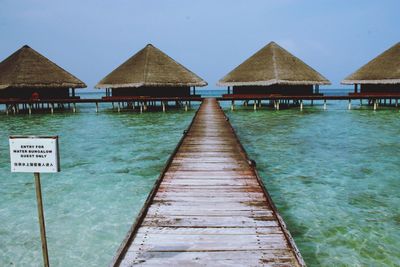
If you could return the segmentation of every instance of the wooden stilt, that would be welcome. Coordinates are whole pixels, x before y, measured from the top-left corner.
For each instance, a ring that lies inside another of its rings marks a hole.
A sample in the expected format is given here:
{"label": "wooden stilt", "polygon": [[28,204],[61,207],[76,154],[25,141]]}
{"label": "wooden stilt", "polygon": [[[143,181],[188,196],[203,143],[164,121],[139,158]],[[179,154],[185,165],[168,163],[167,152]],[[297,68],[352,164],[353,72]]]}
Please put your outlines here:
{"label": "wooden stilt", "polygon": [[278,100],[277,103],[277,108],[275,109],[279,110],[280,108],[280,100]]}
{"label": "wooden stilt", "polygon": [[55,104],[51,103],[51,114],[55,113],[54,112],[54,105]]}
{"label": "wooden stilt", "polygon": [[96,113],[100,112],[99,111],[98,102],[95,103],[96,107]]}
{"label": "wooden stilt", "polygon": [[377,105],[377,100],[373,100],[373,110],[376,111],[377,109],[378,103]]}
{"label": "wooden stilt", "polygon": [[395,107],[398,107],[398,99],[396,99],[395,102]]}
{"label": "wooden stilt", "polygon": [[73,103],[73,113],[76,113],[76,103]]}
{"label": "wooden stilt", "polygon": [[327,101],[328,100],[324,99],[324,104],[323,109],[326,110],[327,108]]}
{"label": "wooden stilt", "polygon": [[117,105],[117,111],[120,112],[121,111],[120,102],[118,102]]}
{"label": "wooden stilt", "polygon": [[231,111],[235,110],[234,109],[234,100],[232,100],[231,103]]}
{"label": "wooden stilt", "polygon": [[300,111],[304,110],[303,109],[303,100],[300,100]]}
{"label": "wooden stilt", "polygon": [[164,113],[166,110],[165,102],[163,100],[162,103],[162,109]]}
{"label": "wooden stilt", "polygon": [[349,99],[348,102],[348,110],[351,110],[351,99]]}
{"label": "wooden stilt", "polygon": [[256,112],[257,108],[257,104],[255,99],[254,101],[253,108]]}
{"label": "wooden stilt", "polygon": [[188,103],[189,102],[185,101],[185,111],[188,111]]}
{"label": "wooden stilt", "polygon": [[32,104],[29,104],[28,107],[29,107],[28,110],[29,115],[33,114],[32,113]]}

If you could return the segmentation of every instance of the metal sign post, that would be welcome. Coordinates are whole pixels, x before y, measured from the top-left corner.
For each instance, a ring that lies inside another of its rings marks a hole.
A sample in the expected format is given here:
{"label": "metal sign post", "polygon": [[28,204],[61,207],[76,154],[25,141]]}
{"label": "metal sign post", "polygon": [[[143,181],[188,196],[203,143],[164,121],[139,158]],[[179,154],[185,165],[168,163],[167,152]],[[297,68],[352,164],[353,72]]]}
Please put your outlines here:
{"label": "metal sign post", "polygon": [[9,142],[10,148],[11,172],[27,172],[34,173],[36,194],[37,200],[37,205],[39,222],[41,238],[43,259],[44,265],[46,267],[50,266],[49,262],[44,215],[41,188],[40,173],[42,172],[51,173],[60,171],[58,145],[58,136],[10,136]]}

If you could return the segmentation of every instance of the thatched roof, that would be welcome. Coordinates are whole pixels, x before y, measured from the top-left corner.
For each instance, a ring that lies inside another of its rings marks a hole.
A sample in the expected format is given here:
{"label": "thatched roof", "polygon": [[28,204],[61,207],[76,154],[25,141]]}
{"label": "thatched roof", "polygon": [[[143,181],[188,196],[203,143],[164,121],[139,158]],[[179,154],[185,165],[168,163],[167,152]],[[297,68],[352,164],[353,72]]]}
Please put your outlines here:
{"label": "thatched roof", "polygon": [[220,86],[266,86],[275,84],[294,85],[317,85],[330,84],[330,81],[299,59],[284,49],[274,42],[271,42],[253,55],[220,80],[217,85]]}
{"label": "thatched roof", "polygon": [[206,86],[208,83],[186,68],[149,43],[147,46],[138,52],[100,81],[95,87],[98,88],[123,88],[147,86],[158,86],[162,87],[177,86]]}
{"label": "thatched roof", "polygon": [[25,45],[0,63],[0,89],[10,88],[8,87],[17,88],[83,88],[87,87],[86,84],[45,57],[26,45]]}
{"label": "thatched roof", "polygon": [[344,79],[341,83],[344,84],[400,84],[400,42],[399,42],[363,66],[355,72]]}

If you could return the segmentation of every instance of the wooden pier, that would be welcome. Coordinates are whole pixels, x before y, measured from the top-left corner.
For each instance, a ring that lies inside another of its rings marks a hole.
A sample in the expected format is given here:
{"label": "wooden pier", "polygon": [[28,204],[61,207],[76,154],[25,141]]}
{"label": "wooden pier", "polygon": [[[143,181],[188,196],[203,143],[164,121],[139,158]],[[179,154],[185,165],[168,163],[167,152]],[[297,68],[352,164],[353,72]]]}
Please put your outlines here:
{"label": "wooden pier", "polygon": [[248,158],[227,118],[215,99],[205,99],[196,114],[191,124],[168,161],[139,215],[116,254],[110,266],[305,266],[304,262],[255,169],[255,163]]}

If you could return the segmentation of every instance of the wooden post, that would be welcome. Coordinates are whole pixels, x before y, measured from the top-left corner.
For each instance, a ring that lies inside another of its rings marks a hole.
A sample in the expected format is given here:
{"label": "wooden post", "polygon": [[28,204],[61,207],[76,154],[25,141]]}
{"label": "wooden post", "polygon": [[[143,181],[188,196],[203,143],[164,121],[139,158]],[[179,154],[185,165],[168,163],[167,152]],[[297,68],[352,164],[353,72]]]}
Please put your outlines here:
{"label": "wooden post", "polygon": [[120,102],[118,102],[117,109],[119,113],[121,109],[120,105]]}
{"label": "wooden post", "polygon": [[349,99],[348,102],[348,109],[351,110],[351,99]]}
{"label": "wooden post", "polygon": [[76,113],[76,103],[73,103],[73,113]]}
{"label": "wooden post", "polygon": [[185,101],[185,111],[188,111],[188,101]]}
{"label": "wooden post", "polygon": [[253,108],[255,112],[257,109],[257,104],[255,99],[254,101]]}
{"label": "wooden post", "polygon": [[231,103],[231,111],[235,110],[234,109],[234,100],[232,100]]}
{"label": "wooden post", "polygon": [[139,102],[140,109],[140,113],[144,112],[143,111],[143,107],[142,102]]}
{"label": "wooden post", "polygon": [[27,106],[29,107],[28,112],[30,116],[32,113],[32,104],[31,103]]}
{"label": "wooden post", "polygon": [[327,101],[328,100],[324,99],[324,104],[323,109],[326,110],[327,108]]}
{"label": "wooden post", "polygon": [[99,110],[98,106],[98,102],[95,103],[96,107],[96,112],[97,114]]}
{"label": "wooden post", "polygon": [[54,103],[51,103],[51,114],[55,113],[54,112]]}
{"label": "wooden post", "polygon": [[165,103],[166,102],[162,101],[162,109],[164,113],[166,110]]}
{"label": "wooden post", "polygon": [[398,99],[396,99],[395,102],[395,107],[398,107]]}
{"label": "wooden post", "polygon": [[277,110],[281,109],[280,108],[280,100],[277,100]]}
{"label": "wooden post", "polygon": [[300,111],[304,110],[303,109],[303,100],[300,100]]}
{"label": "wooden post", "polygon": [[262,100],[258,100],[258,105],[261,109],[262,105]]}
{"label": "wooden post", "polygon": [[42,246],[42,250],[44,265],[46,267],[50,267],[49,262],[47,245],[46,234],[44,216],[42,198],[41,188],[40,177],[40,173],[34,173],[37,202],[38,215],[40,228],[41,240]]}
{"label": "wooden post", "polygon": [[377,109],[377,101],[375,98],[373,101],[373,110],[376,111]]}

